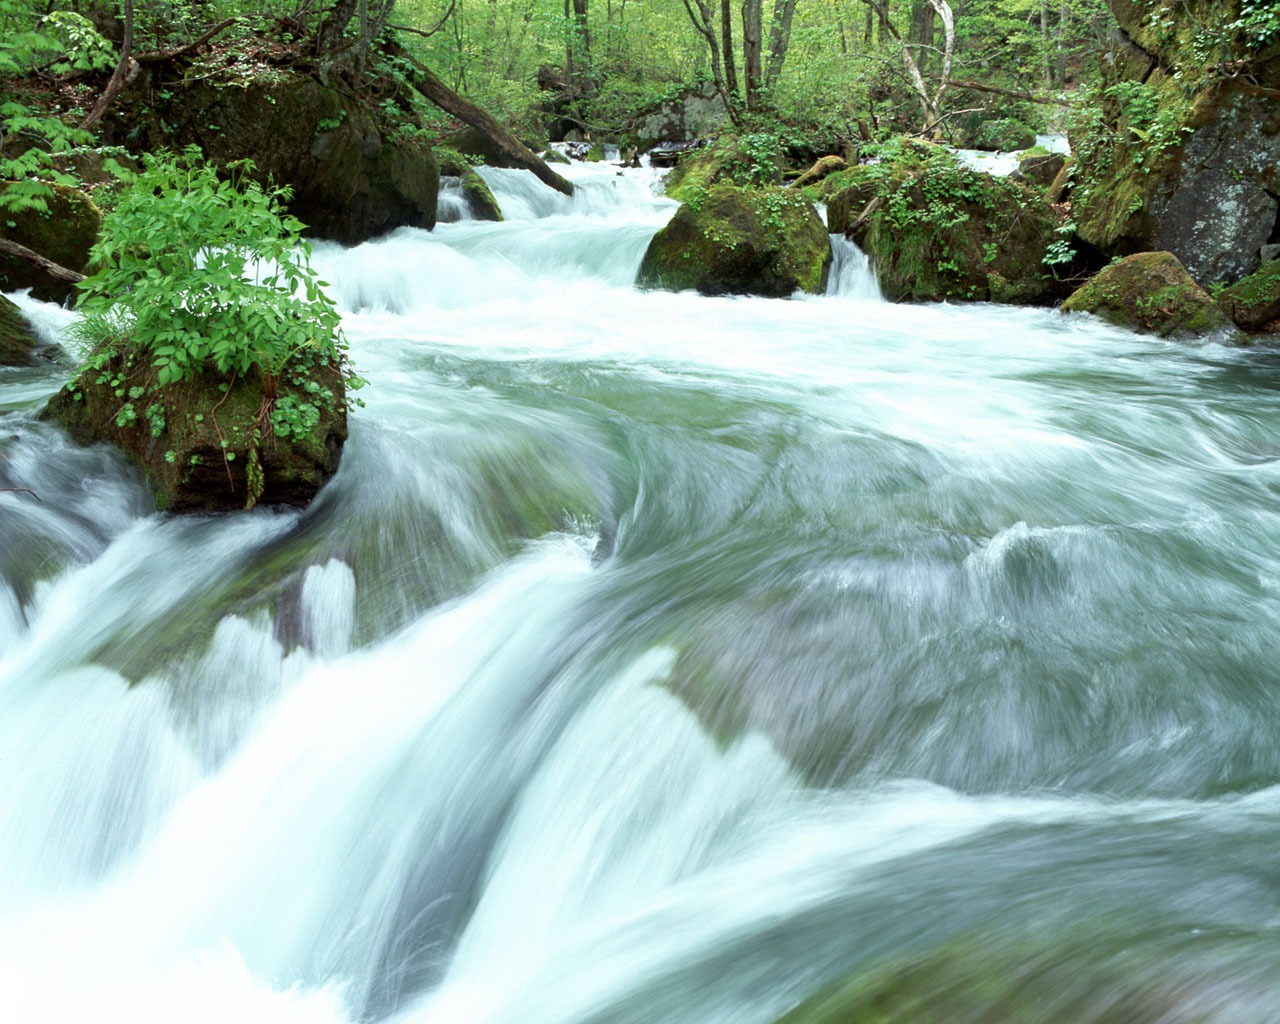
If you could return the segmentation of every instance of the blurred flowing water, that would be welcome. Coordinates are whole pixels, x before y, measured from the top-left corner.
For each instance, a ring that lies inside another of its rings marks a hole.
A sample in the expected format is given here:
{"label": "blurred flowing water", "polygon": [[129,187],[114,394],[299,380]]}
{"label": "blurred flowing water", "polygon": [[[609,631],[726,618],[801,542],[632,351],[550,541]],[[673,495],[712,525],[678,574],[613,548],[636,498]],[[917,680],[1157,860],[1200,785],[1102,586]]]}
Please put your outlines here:
{"label": "blurred flowing water", "polygon": [[[639,292],[630,285],[648,239],[673,211],[646,173],[575,165],[579,194],[569,201],[516,172],[485,172],[510,219],[404,231],[355,248],[316,247],[368,387],[338,475],[308,510],[181,518],[157,514],[139,478],[107,449],[80,449],[34,415],[65,370],[5,370],[0,378],[0,488],[0,512],[0,1018],[14,1021],[767,1024],[777,1021],[1280,1021],[1280,432],[1280,361],[1273,350],[1172,345],[1042,310],[881,304],[860,255],[840,244],[830,295],[785,301]],[[56,341],[69,314],[22,299],[45,335]]]}

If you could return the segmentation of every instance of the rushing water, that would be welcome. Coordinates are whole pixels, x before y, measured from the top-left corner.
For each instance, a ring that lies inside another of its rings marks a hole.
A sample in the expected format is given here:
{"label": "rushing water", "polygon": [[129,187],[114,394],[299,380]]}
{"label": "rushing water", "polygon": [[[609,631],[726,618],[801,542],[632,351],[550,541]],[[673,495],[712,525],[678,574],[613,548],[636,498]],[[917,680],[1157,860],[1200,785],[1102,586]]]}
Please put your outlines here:
{"label": "rushing water", "polygon": [[[338,476],[308,510],[181,518],[156,514],[139,479],[108,449],[79,450],[33,415],[63,370],[2,371],[0,486],[0,513],[0,1019],[16,1021],[770,1024],[800,1006],[792,1021],[1280,1021],[1280,362],[1273,351],[1168,344],[1042,310],[881,304],[855,251],[841,249],[830,295],[785,301],[637,292],[629,285],[648,239],[673,211],[646,177],[581,166],[573,202],[514,172],[488,172],[509,220],[403,232],[351,249],[317,247],[367,388]],[[43,332],[56,340],[69,314],[22,299]]]}

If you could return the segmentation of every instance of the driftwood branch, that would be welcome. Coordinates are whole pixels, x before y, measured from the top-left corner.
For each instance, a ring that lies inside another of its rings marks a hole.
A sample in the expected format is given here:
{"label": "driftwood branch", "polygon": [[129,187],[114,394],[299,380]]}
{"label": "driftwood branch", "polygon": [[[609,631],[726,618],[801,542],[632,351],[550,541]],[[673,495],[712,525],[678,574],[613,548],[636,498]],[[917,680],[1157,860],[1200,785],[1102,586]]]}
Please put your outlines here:
{"label": "driftwood branch", "polygon": [[134,59],[141,63],[156,63],[171,60],[197,48],[231,25],[236,23],[241,19],[234,17],[225,19],[206,30],[201,36],[194,40],[171,48],[136,55]]}
{"label": "driftwood branch", "polygon": [[845,231],[845,236],[851,238],[855,232],[865,224],[878,208],[881,201],[879,197],[875,197],[867,204],[855,220],[849,224]]}
{"label": "driftwood branch", "polygon": [[408,26],[391,25],[387,27],[397,31],[410,33],[429,38],[439,32],[454,12],[458,0],[451,0],[447,9],[433,28],[426,30]]}
{"label": "driftwood branch", "polygon": [[37,501],[42,503],[42,500],[36,492],[27,488],[17,487],[5,487],[0,489],[0,493],[25,493],[30,495],[36,499]]}
{"label": "driftwood branch", "polygon": [[105,89],[79,127],[84,130],[92,129],[101,119],[125,86],[131,82],[138,72],[139,66],[131,55],[134,27],[134,11],[133,0],[125,0],[124,10],[125,18],[122,43],[119,60]]}
{"label": "driftwood branch", "polygon": [[0,251],[31,263],[53,278],[73,284],[85,280],[85,275],[69,269],[20,244],[7,239],[0,238]]}
{"label": "driftwood branch", "polygon": [[566,195],[573,195],[573,184],[558,174],[497,122],[491,115],[453,91],[431,71],[409,54],[401,53],[403,57],[413,66],[417,74],[411,84],[423,96],[437,106],[480,132],[492,141],[503,156],[519,167],[528,170],[546,185]]}
{"label": "driftwood branch", "polygon": [[1071,102],[1062,98],[1038,96],[1033,94],[991,86],[980,83],[953,79],[950,83],[952,89],[963,89],[994,94],[1039,104],[1051,105],[1072,106]]}

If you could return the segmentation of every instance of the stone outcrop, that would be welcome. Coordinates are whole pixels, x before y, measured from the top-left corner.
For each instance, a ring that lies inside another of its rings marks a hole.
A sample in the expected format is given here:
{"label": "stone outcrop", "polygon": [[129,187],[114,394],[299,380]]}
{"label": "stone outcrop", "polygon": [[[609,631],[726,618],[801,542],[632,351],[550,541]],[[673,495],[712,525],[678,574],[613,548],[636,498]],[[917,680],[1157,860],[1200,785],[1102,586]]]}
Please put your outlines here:
{"label": "stone outcrop", "polygon": [[798,192],[780,188],[746,189],[723,183],[684,203],[669,223],[654,236],[641,263],[636,283],[641,287],[676,291],[692,289],[707,295],[742,294],[789,298],[795,291],[823,292],[831,258],[828,232],[807,198]]}
{"label": "stone outcrop", "polygon": [[411,134],[391,133],[370,103],[298,73],[271,69],[241,82],[155,79],[145,72],[117,103],[104,126],[110,141],[145,150],[198,144],[208,160],[225,167],[247,157],[255,163],[254,176],[265,182],[289,186],[293,192],[288,211],[305,223],[312,235],[353,245],[405,225],[430,229],[435,223],[439,172],[429,145]]}
{"label": "stone outcrop", "polygon": [[[1133,0],[1110,0],[1124,37],[1111,66],[1112,83],[1103,96],[1102,123],[1090,134],[1073,138],[1073,148],[1082,158],[1073,197],[1080,238],[1110,256],[1157,249],[1174,253],[1199,283],[1234,283],[1259,268],[1261,246],[1280,240],[1280,43],[1261,49],[1234,25],[1240,15],[1240,3],[1199,0],[1153,6]],[[1232,51],[1226,62],[1206,66],[1202,52],[1207,37]]]}
{"label": "stone outcrop", "polygon": [[1280,259],[1271,259],[1252,274],[1226,289],[1218,297],[1219,306],[1241,329],[1251,332],[1280,333]]}
{"label": "stone outcrop", "polygon": [[[79,444],[103,442],[115,445],[146,475],[161,509],[177,512],[231,511],[257,504],[306,505],[337,469],[348,429],[342,369],[332,364],[287,367],[273,391],[257,372],[234,380],[224,392],[225,378],[209,374],[195,381],[175,384],[128,403],[128,386],[149,376],[149,367],[130,366],[119,358],[109,366],[84,369],[76,380],[50,399],[40,417],[60,423]],[[283,438],[272,428],[272,411],[290,403],[295,410],[315,410],[294,418],[297,427]],[[316,386],[331,400],[315,402]],[[149,404],[159,407],[157,413],[148,413]]]}
{"label": "stone outcrop", "polygon": [[[90,198],[77,190],[59,185],[50,185],[52,194],[47,201],[48,211],[26,210],[16,213],[7,211],[0,215],[0,232],[7,238],[70,270],[83,273],[102,222],[102,214]],[[73,292],[73,285],[50,276],[28,261],[0,252],[0,291],[14,291],[30,287],[33,296],[44,301],[65,302]]]}
{"label": "stone outcrop", "polygon": [[1163,337],[1189,339],[1218,334],[1234,334],[1232,323],[1207,292],[1199,286],[1173,254],[1164,251],[1132,255],[1102,270],[1068,298],[1061,307],[1064,312],[1087,312],[1118,326]]}

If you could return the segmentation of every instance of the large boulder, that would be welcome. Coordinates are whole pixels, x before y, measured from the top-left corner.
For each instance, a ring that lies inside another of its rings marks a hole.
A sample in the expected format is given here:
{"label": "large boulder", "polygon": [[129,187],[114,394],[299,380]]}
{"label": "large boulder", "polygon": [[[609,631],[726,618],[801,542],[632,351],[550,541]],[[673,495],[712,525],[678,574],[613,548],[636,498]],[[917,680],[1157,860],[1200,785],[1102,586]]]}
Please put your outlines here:
{"label": "large boulder", "polygon": [[196,143],[211,162],[226,168],[248,156],[255,164],[254,176],[264,182],[289,186],[293,192],[288,211],[305,223],[313,235],[353,245],[404,225],[430,229],[435,225],[439,172],[429,144],[410,133],[393,133],[373,104],[302,74],[275,69],[241,81],[157,79],[144,74],[117,104],[104,128],[111,140],[135,147],[180,149]]}
{"label": "large boulder", "polygon": [[[70,270],[83,273],[102,222],[102,213],[90,198],[77,190],[59,185],[50,185],[51,194],[47,200],[47,212],[31,209],[18,212],[6,211],[0,216],[0,235],[23,246]],[[33,296],[44,301],[65,302],[73,293],[73,285],[50,276],[30,262],[0,252],[0,291],[13,291],[30,287]]]}
{"label": "large boulder", "polygon": [[36,360],[37,342],[19,307],[5,296],[0,295],[0,366],[28,365]]}
{"label": "large boulder", "polygon": [[828,229],[849,233],[872,260],[883,294],[892,301],[986,301],[1017,304],[1049,303],[1064,291],[1044,261],[1050,245],[1056,241],[1057,216],[1041,196],[1020,184],[960,165],[946,149],[917,142],[900,142],[885,151],[880,164],[839,175],[840,190],[828,194]]}
{"label": "large boulder", "polygon": [[720,183],[682,205],[667,226],[654,236],[642,260],[637,279],[638,286],[676,291],[694,289],[705,295],[738,294],[787,297],[798,291],[821,293],[825,288],[831,256],[827,230],[809,201],[802,194],[781,188],[747,189]]}
{"label": "large boulder", "polygon": [[1280,259],[1272,259],[1261,266],[1257,271],[1223,291],[1218,297],[1218,303],[1223,310],[1240,328],[1252,332],[1280,332]]}
{"label": "large boulder", "polygon": [[146,475],[160,508],[177,512],[229,511],[261,504],[306,505],[336,471],[348,432],[343,370],[334,364],[306,365],[295,363],[284,371],[272,389],[256,371],[231,383],[212,372],[194,381],[146,390],[152,368],[117,358],[104,366],[87,368],[48,402],[40,417],[60,423],[79,444],[103,442],[115,445]]}
{"label": "large boulder", "polygon": [[[1111,77],[1089,130],[1073,135],[1073,147],[1080,156],[1073,199],[1080,238],[1111,256],[1156,249],[1173,252],[1196,280],[1204,284],[1236,282],[1259,267],[1261,247],[1274,239],[1280,207],[1280,107],[1274,99],[1280,86],[1280,44],[1263,47],[1241,27],[1239,1],[1162,4],[1155,19],[1150,3],[1110,0],[1125,39],[1110,69]],[[1203,57],[1206,38],[1229,54],[1209,66]],[[1212,70],[1227,63],[1234,69],[1229,77]]]}
{"label": "large boulder", "polygon": [[1062,305],[1063,312],[1088,312],[1118,326],[1157,336],[1189,339],[1208,335],[1234,333],[1232,323],[1207,292],[1199,286],[1173,254],[1164,251],[1131,255],[1102,270],[1071,295]]}
{"label": "large boulder", "polygon": [[694,146],[681,152],[677,164],[667,175],[664,184],[666,195],[682,202],[700,195],[713,184],[728,183],[743,187],[756,187],[781,184],[783,156],[781,145],[776,137],[767,133],[723,134],[710,146]]}
{"label": "large boulder", "polygon": [[635,117],[629,128],[628,135],[640,149],[646,150],[661,142],[682,142],[691,141],[712,132],[729,121],[729,112],[713,83],[705,82],[700,85],[682,91],[679,95],[662,100]]}

